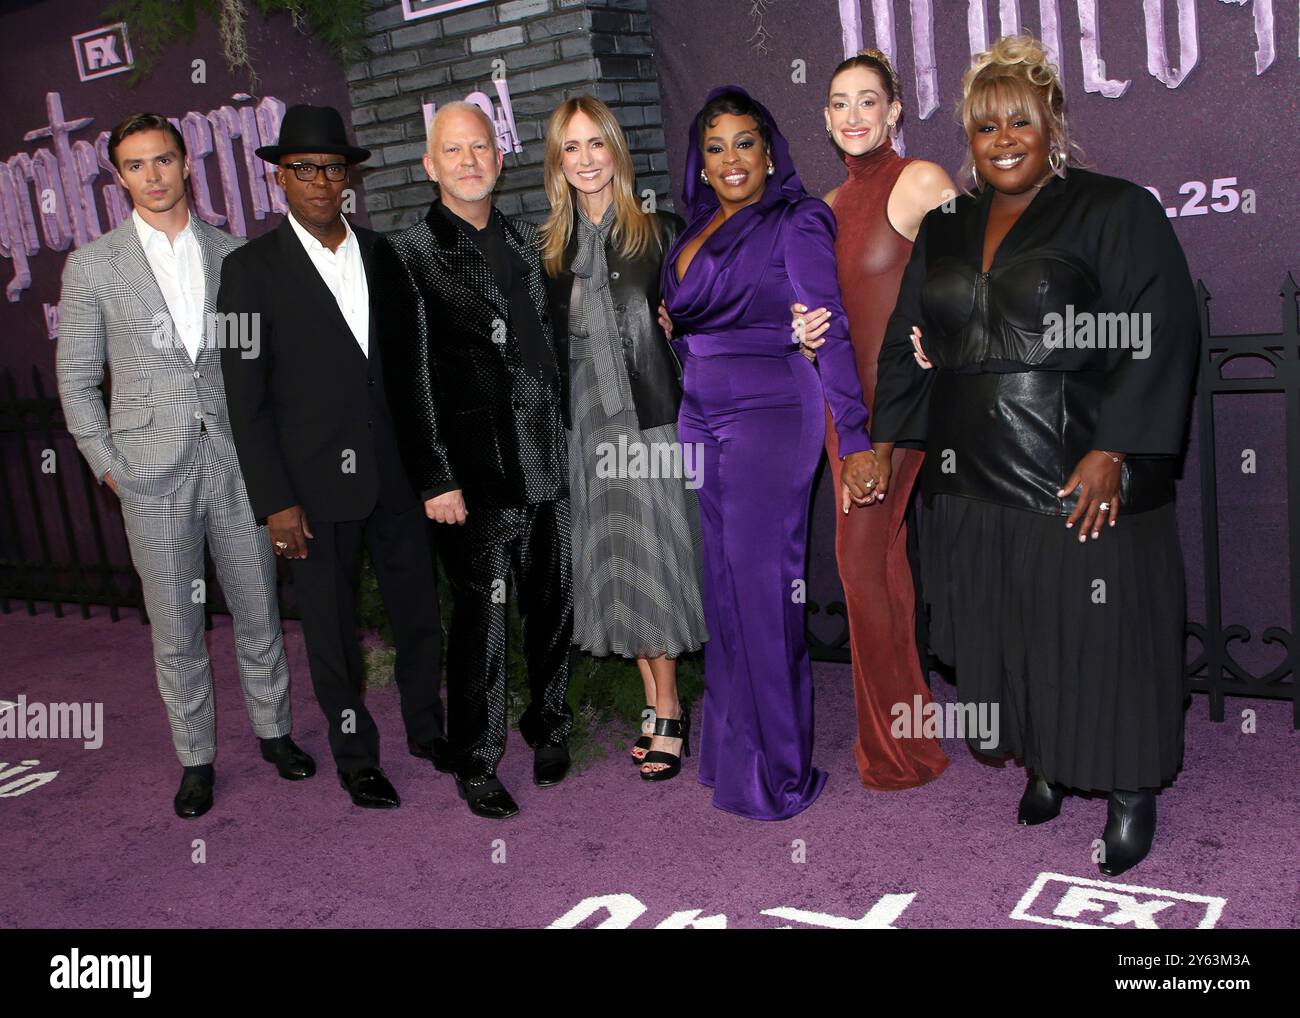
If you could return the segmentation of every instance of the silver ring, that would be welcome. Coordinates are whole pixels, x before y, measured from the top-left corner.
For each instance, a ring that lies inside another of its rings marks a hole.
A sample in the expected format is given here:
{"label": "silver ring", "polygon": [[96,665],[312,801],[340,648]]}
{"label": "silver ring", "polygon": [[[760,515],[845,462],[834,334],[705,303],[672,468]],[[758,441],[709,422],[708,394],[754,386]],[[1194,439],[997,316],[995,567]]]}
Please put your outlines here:
{"label": "silver ring", "polygon": [[873,489],[877,484],[877,480],[873,479],[868,481],[865,486],[868,490]]}
{"label": "silver ring", "polygon": [[1111,507],[1110,502],[1100,502],[1098,508],[1102,511],[1109,511]]}

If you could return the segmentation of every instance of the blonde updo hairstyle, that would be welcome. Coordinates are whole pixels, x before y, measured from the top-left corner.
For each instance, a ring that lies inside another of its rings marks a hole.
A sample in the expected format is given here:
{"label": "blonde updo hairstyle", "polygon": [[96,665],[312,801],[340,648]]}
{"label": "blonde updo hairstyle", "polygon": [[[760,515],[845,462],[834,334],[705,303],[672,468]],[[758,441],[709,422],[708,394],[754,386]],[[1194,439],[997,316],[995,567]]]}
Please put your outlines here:
{"label": "blonde updo hairstyle", "polygon": [[[988,51],[976,54],[962,81],[963,95],[958,116],[969,140],[977,127],[1010,111],[1019,112],[1045,135],[1049,150],[1049,167],[1058,177],[1065,178],[1067,165],[1080,163],[1082,152],[1069,136],[1064,109],[1064,95],[1057,72],[1040,43],[1029,34],[999,38]],[[958,178],[979,185],[969,147]]]}

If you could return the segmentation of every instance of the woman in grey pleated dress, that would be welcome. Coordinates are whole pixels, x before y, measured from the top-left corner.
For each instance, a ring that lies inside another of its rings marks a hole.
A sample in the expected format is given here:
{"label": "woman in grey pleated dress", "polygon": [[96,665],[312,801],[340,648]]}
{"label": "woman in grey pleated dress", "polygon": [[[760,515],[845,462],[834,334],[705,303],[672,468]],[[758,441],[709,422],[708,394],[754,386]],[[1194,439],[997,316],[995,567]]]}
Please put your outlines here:
{"label": "woman in grey pleated dress", "polygon": [[661,263],[683,223],[669,212],[645,212],[634,192],[635,177],[624,134],[607,106],[590,96],[567,99],[551,116],[546,133],[544,175],[552,212],[542,228],[542,259],[548,275],[556,335],[568,340],[569,470],[573,529],[574,643],[594,656],[617,655],[635,659],[646,690],[646,725],[631,753],[646,780],[665,780],[677,774],[689,727],[677,695],[675,657],[699,649],[708,636],[700,596],[700,529],[698,520],[696,458],[677,441],[677,414],[681,396],[680,367],[657,321]]}

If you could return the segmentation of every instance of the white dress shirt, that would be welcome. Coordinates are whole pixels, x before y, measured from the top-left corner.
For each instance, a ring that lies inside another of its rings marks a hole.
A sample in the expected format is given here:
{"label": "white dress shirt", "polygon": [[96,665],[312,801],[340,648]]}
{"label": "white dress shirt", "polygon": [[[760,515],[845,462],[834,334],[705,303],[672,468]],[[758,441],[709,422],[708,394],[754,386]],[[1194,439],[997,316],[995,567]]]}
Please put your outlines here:
{"label": "white dress shirt", "polygon": [[299,224],[293,214],[289,212],[288,220],[322,279],[333,296],[345,320],[364,355],[368,356],[369,322],[369,300],[368,285],[359,247],[359,242],[344,217],[340,216],[345,226],[346,236],[335,251],[330,250]]}
{"label": "white dress shirt", "polygon": [[135,209],[132,214],[138,237],[172,320],[174,331],[192,361],[196,361],[202,344],[204,331],[205,276],[202,253],[189,220],[173,242],[169,242],[166,234],[149,225]]}

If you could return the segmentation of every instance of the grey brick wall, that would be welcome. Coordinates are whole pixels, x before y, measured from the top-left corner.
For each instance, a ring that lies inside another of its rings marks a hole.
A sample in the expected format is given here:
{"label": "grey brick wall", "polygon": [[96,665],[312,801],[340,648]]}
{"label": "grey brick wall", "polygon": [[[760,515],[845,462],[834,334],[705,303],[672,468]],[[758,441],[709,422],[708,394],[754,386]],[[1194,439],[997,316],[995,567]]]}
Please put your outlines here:
{"label": "grey brick wall", "polygon": [[558,103],[574,94],[593,94],[609,104],[627,133],[638,179],[637,190],[653,189],[664,207],[672,208],[657,80],[653,66],[654,46],[646,0],[499,0],[438,16],[404,22],[400,0],[371,0],[367,58],[347,68],[357,143],[372,149],[372,157],[362,168],[366,206],[373,228],[385,232],[408,226],[422,216],[434,192],[421,163],[424,146],[423,102],[441,105],[480,90],[497,102],[491,76],[495,59],[503,62],[522,152],[508,154],[496,194],[496,205],[505,213],[540,221],[548,208],[542,185],[542,138],[547,118]]}

